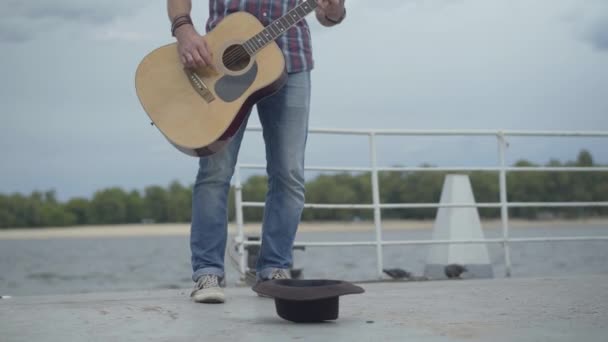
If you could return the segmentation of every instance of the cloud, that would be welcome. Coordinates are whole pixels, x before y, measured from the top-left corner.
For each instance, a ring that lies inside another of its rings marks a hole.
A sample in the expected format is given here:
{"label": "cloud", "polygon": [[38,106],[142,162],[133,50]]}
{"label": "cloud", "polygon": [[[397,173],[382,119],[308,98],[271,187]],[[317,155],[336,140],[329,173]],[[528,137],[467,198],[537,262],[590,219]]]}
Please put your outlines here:
{"label": "cloud", "polygon": [[3,7],[10,10],[3,11],[0,15],[0,42],[9,43],[19,43],[33,39],[40,35],[59,29],[67,27],[71,30],[78,31],[101,27],[108,25],[118,19],[131,16],[138,12],[147,3],[142,0],[96,2],[77,0],[57,0],[53,1],[39,0],[30,0],[26,1],[16,0],[9,0]]}
{"label": "cloud", "polygon": [[572,25],[579,39],[589,44],[596,49],[602,51],[608,51],[608,3],[604,0],[592,0],[584,2],[576,2],[576,5],[569,10],[563,17],[564,20]]}
{"label": "cloud", "polygon": [[[353,2],[352,6],[362,7],[370,10],[382,12],[399,10],[400,8],[408,6],[413,8],[422,9],[433,9],[431,10],[441,9],[448,5],[461,4],[467,0],[390,0],[374,1],[364,0],[362,1]],[[347,2],[347,8],[352,5]]]}
{"label": "cloud", "polygon": [[110,41],[133,42],[140,41],[148,39],[150,37],[141,32],[125,30],[122,30],[115,27],[107,27],[99,30],[93,33],[93,38],[100,41]]}
{"label": "cloud", "polygon": [[31,37],[30,33],[25,31],[19,30],[14,27],[10,27],[4,23],[0,23],[0,42],[16,43],[21,42],[27,40]]}
{"label": "cloud", "polygon": [[594,47],[599,50],[608,51],[608,15],[603,18],[599,18],[595,21],[589,24],[584,33],[584,38]]}

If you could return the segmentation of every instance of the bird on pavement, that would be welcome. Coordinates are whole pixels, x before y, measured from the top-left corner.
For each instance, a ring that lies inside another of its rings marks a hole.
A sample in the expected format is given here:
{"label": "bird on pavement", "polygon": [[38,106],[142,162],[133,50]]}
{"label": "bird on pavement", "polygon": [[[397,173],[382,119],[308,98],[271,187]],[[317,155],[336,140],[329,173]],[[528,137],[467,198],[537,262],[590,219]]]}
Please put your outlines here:
{"label": "bird on pavement", "polygon": [[383,269],[383,272],[387,274],[389,276],[394,279],[398,279],[411,278],[411,273],[405,270],[398,268],[393,268],[391,269]]}
{"label": "bird on pavement", "polygon": [[468,272],[467,268],[461,265],[457,264],[451,264],[446,266],[445,265],[444,271],[445,275],[450,279],[461,279],[460,277],[462,273],[467,272]]}

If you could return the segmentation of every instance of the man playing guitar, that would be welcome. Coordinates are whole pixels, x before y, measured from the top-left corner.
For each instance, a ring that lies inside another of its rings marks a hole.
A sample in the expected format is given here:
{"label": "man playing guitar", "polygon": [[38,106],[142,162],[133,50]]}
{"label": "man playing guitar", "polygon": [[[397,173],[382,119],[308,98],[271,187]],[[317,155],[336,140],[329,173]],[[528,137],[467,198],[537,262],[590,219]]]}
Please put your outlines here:
{"label": "man playing guitar", "polygon": [[[288,74],[287,84],[274,94],[261,100],[257,105],[265,143],[268,179],[268,186],[262,228],[262,244],[256,267],[257,281],[288,278],[287,271],[292,263],[292,247],[304,204],[305,185],[304,178],[304,159],[308,128],[310,93],[310,72],[313,67],[310,31],[306,20],[301,20],[276,40],[284,55]],[[192,278],[196,284],[191,296],[194,301],[204,303],[222,303],[225,299],[221,286],[224,278],[224,259],[227,237],[227,201],[230,184],[247,119],[225,147],[212,155],[200,157],[199,168],[193,190],[192,222],[190,240],[193,273]],[[172,33],[177,39],[179,56],[185,67],[194,68],[213,65],[213,59],[204,37],[197,32],[190,18],[191,0],[168,0],[168,14],[172,24]],[[244,10],[255,16],[265,27],[298,5],[299,0],[209,0],[209,18],[206,24],[206,32],[211,31],[226,15]],[[346,14],[343,0],[317,0],[316,18],[324,26],[333,26],[343,21]]]}

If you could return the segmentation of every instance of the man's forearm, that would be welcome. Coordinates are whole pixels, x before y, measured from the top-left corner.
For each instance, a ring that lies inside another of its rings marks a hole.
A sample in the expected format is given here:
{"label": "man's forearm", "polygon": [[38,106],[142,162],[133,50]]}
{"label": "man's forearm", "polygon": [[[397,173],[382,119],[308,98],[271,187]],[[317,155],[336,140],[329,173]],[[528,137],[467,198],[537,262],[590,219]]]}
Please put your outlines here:
{"label": "man's forearm", "polygon": [[182,15],[189,15],[191,11],[192,3],[191,5],[191,0],[167,0],[167,9],[170,22],[176,17]]}

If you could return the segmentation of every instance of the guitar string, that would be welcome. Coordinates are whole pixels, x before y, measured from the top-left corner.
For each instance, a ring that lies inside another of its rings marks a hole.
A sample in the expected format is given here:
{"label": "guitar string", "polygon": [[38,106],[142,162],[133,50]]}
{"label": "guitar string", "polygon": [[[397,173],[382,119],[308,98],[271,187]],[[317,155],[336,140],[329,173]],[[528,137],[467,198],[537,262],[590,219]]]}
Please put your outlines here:
{"label": "guitar string", "polygon": [[[250,56],[242,45],[243,50],[238,50],[232,51],[228,54],[222,58],[222,62],[227,66],[233,65],[236,62],[245,57]],[[265,43],[259,48],[255,48],[258,50],[265,47],[270,41]],[[310,4],[310,0],[306,2],[308,2],[311,7],[317,7]],[[297,8],[286,14],[288,15],[292,12],[296,10]],[[289,29],[295,22],[289,25]],[[271,23],[265,30],[272,25]],[[282,19],[278,19],[277,22],[278,22]],[[281,32],[282,35],[286,32]],[[283,22],[283,28],[285,25]],[[275,37],[273,40],[277,38]],[[242,52],[245,51],[245,53]]]}
{"label": "guitar string", "polygon": [[[249,55],[244,47],[244,46],[246,42],[240,45],[244,49],[242,50],[238,50],[232,51],[223,58],[223,60],[224,64],[228,65],[233,63],[241,59],[241,58],[249,56]],[[263,44],[260,48],[256,48],[256,50],[258,50],[266,46],[270,41],[267,41],[269,42]]]}
{"label": "guitar string", "polygon": [[[304,18],[297,10],[299,8],[303,8],[306,14],[310,13],[313,10],[317,7],[315,0],[307,0],[299,6],[289,11],[283,18],[279,18],[265,29],[266,30],[270,27],[277,22],[281,23],[283,27],[281,30],[280,34],[284,34],[287,30],[285,30],[285,24],[281,20],[285,17],[287,17],[294,12],[300,16],[299,20],[290,25],[287,20],[287,29],[288,29],[297,22]],[[248,55],[249,55],[245,50],[245,54],[242,53],[242,50],[232,52],[223,58],[224,64],[228,65],[233,63]],[[266,46],[268,43],[264,43],[258,50]],[[308,9],[304,8],[306,3],[309,7]],[[275,37],[273,40],[277,38]]]}
{"label": "guitar string", "polygon": [[[243,58],[249,56],[249,54],[246,50],[243,45],[244,43],[240,45],[243,48],[236,50],[232,51],[222,58],[222,61],[224,65],[229,66]],[[265,45],[259,48],[256,48],[256,50],[263,48],[267,44],[263,44]]]}
{"label": "guitar string", "polygon": [[237,63],[243,59],[249,56],[247,53],[243,54],[239,52],[229,58],[223,59],[223,64],[228,67],[231,66],[235,66],[236,64]]}
{"label": "guitar string", "polygon": [[[228,54],[222,59],[223,63],[227,66],[231,65],[236,62],[237,62],[243,58],[250,57],[251,57],[242,44],[243,49],[232,51]],[[256,50],[258,50],[266,46],[266,44],[263,44],[265,45]]]}
{"label": "guitar string", "polygon": [[[243,50],[235,50],[226,55],[222,60],[226,65],[231,64],[249,55],[245,49],[245,53],[243,53]],[[266,46],[270,41],[264,43],[260,48],[256,48],[256,50],[258,50]],[[241,45],[241,46],[244,50],[244,44],[252,40],[255,36],[249,40]],[[263,31],[257,34],[256,35],[256,36],[263,32]],[[273,40],[277,38],[276,36]]]}
{"label": "guitar string", "polygon": [[222,58],[222,62],[227,66],[235,62],[240,60],[242,58],[249,56],[242,44],[241,44],[242,50],[240,49],[232,51]]}
{"label": "guitar string", "polygon": [[[242,55],[242,51],[235,51],[225,57],[227,59],[234,59],[238,60],[243,57],[247,57],[248,53]],[[279,35],[286,33],[285,27],[291,28],[296,22],[297,22],[304,18],[302,16],[301,18],[292,24],[286,23],[289,25],[284,25],[286,24],[281,22],[281,23],[283,27],[282,29],[277,26],[279,30]],[[255,48],[259,50],[264,47],[269,43],[267,42],[260,47],[261,48]],[[274,22],[267,27],[263,30],[268,30],[275,22]],[[232,63],[236,60],[233,60],[229,62],[224,62],[225,64]],[[291,10],[286,16],[290,14],[292,12],[296,10],[296,9]],[[278,19],[276,22],[279,22],[282,19]],[[278,36],[271,39],[273,40],[277,38]],[[256,36],[263,32],[263,31],[259,33]],[[255,36],[250,39],[250,40],[254,38]],[[298,15],[300,15],[299,12]]]}
{"label": "guitar string", "polygon": [[[229,65],[241,59],[241,58],[248,57],[249,55],[243,45],[246,43],[242,43],[244,44],[241,44],[242,50],[238,50],[232,51],[225,56],[222,60],[223,61],[225,65]],[[270,44],[270,40],[258,48],[254,48],[257,50],[260,50],[265,47],[266,47],[269,42]]]}
{"label": "guitar string", "polygon": [[243,44],[240,45],[241,49],[237,49],[227,54],[226,55],[223,59],[224,60],[228,62],[229,61],[232,59],[239,59],[243,57],[249,56],[249,55],[245,48]]}

